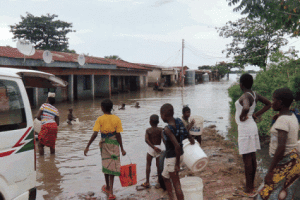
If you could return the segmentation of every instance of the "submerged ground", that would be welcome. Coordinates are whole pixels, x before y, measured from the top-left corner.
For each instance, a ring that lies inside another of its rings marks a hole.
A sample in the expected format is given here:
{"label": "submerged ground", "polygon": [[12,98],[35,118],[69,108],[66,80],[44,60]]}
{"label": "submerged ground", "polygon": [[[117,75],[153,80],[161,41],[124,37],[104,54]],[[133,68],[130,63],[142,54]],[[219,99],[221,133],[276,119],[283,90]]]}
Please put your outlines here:
{"label": "submerged ground", "polygon": [[[204,126],[216,125],[216,129],[206,129],[203,144],[203,148],[210,160],[208,167],[200,173],[194,175],[200,176],[204,182],[204,195],[205,199],[223,199],[226,195],[230,198],[235,198],[230,196],[235,188],[240,185],[243,180],[243,169],[238,156],[236,155],[233,144],[225,142],[218,135],[227,138],[227,129],[229,125],[229,98],[227,92],[227,88],[236,81],[236,75],[230,75],[230,79],[217,82],[210,82],[193,86],[184,87],[184,89],[175,87],[167,88],[162,92],[154,91],[150,88],[144,91],[121,94],[112,97],[114,104],[114,109],[113,113],[120,117],[123,125],[124,133],[122,134],[124,147],[129,155],[121,158],[121,164],[129,164],[131,161],[137,164],[137,170],[138,184],[140,184],[145,180],[145,176],[147,145],[144,141],[145,130],[149,127],[149,117],[153,114],[159,114],[160,107],[165,103],[171,103],[174,107],[176,117],[181,117],[181,111],[183,106],[188,104],[191,109],[192,115],[199,115],[205,118]],[[98,144],[101,137],[96,139],[90,148],[89,155],[85,158],[83,151],[89,140],[92,134],[92,129],[96,120],[102,113],[100,107],[101,99],[97,99],[93,101],[79,101],[72,103],[60,103],[56,105],[60,113],[61,124],[59,128],[58,136],[56,144],[56,156],[49,156],[49,149],[46,149],[44,158],[37,155],[37,176],[38,188],[37,199],[77,199],[86,198],[89,191],[95,192],[94,197],[106,199],[106,196],[101,192],[101,188],[105,183],[103,174],[101,171],[101,158]],[[163,195],[161,191],[152,189],[142,191],[137,193],[134,186],[126,188],[122,188],[118,179],[119,178],[115,178],[115,193],[118,199],[128,199],[128,197],[135,199],[157,199]],[[73,108],[74,115],[79,118],[80,124],[68,125],[66,121],[69,108]],[[156,175],[155,163],[153,161],[151,175]],[[122,103],[126,104],[125,110],[118,110],[118,106]],[[137,100],[140,104],[141,108],[139,109],[132,107]],[[188,170],[184,170],[181,175],[193,175]],[[160,120],[159,126],[163,127],[167,125]],[[152,182],[154,185],[156,177],[152,177]],[[37,113],[37,109],[33,109],[33,114]],[[217,129],[219,135],[215,134]]]}

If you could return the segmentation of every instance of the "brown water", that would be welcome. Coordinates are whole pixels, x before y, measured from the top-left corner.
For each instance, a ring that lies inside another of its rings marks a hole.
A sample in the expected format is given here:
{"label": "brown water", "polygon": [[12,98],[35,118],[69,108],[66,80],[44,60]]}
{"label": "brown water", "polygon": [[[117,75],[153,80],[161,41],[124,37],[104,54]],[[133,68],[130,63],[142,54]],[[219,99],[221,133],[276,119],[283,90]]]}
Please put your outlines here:
{"label": "brown water", "polygon": [[[60,103],[55,106],[59,109],[61,122],[56,143],[56,154],[52,157],[47,147],[44,157],[40,157],[37,153],[37,199],[80,199],[81,195],[91,191],[96,192],[95,196],[106,196],[101,193],[101,188],[105,183],[104,176],[101,170],[101,160],[99,146],[100,135],[91,146],[87,157],[83,156],[83,151],[87,144],[93,132],[92,130],[94,123],[98,116],[103,115],[100,107],[101,99],[97,99],[93,101],[80,101],[72,103]],[[167,88],[162,92],[154,91],[150,88],[146,91],[142,91],[133,93],[121,94],[112,97],[114,104],[114,109],[113,113],[120,117],[123,125],[124,132],[122,135],[124,148],[129,156],[121,157],[121,164],[130,164],[130,158],[132,162],[137,164],[137,170],[138,182],[143,183],[145,176],[147,146],[144,140],[145,131],[149,126],[149,117],[153,114],[159,114],[160,107],[165,103],[171,103],[174,107],[176,117],[181,117],[182,106],[188,104],[191,109],[192,115],[199,115],[204,117],[205,121],[204,126],[215,124],[220,133],[226,136],[229,123],[229,100],[227,88],[236,81],[236,75],[230,75],[230,79],[219,82],[212,82],[191,86],[185,87],[183,91],[180,87]],[[134,192],[134,186],[127,188],[122,188],[119,181],[118,177],[116,177],[114,190],[117,198]],[[66,122],[68,111],[72,107],[75,116],[79,118],[80,124],[68,125]],[[156,175],[155,160],[152,164],[151,175]],[[126,104],[126,110],[118,110],[118,106],[122,103]],[[139,109],[132,107],[137,100],[140,104],[141,108]],[[163,127],[167,124],[160,120],[159,126]],[[33,115],[37,112],[36,108],[33,112]]]}

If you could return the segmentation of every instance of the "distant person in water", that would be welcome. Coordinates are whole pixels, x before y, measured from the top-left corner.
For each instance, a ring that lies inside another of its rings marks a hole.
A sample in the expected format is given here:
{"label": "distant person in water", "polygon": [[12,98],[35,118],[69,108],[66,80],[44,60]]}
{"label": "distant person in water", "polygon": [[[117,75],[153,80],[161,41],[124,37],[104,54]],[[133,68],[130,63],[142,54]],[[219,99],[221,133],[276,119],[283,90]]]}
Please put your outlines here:
{"label": "distant person in water", "polygon": [[140,108],[139,102],[136,102],[135,106],[133,107],[137,108]]}
{"label": "distant person in water", "polygon": [[72,125],[72,121],[76,121],[76,117],[74,116],[73,115],[72,111],[73,113],[73,109],[69,109],[69,111],[67,123],[70,125]]}
{"label": "distant person in water", "polygon": [[[240,78],[240,87],[243,92],[243,94],[235,103],[236,110],[235,117],[236,122],[238,126],[238,142],[239,154],[242,154],[245,169],[246,187],[244,191],[237,191],[237,195],[248,197],[252,197],[255,193],[254,182],[257,166],[256,155],[256,151],[260,149],[260,143],[259,139],[258,130],[255,120],[257,117],[261,115],[268,110],[271,106],[271,102],[266,98],[261,96],[255,92],[251,90],[253,83],[253,77],[249,74],[243,74]],[[258,112],[254,113],[256,105],[258,101],[262,102],[265,106],[260,110]]]}
{"label": "distant person in water", "polygon": [[121,108],[118,109],[120,110],[125,110],[125,103],[123,103],[121,107]]}
{"label": "distant person in water", "polygon": [[[152,159],[156,158],[157,175],[158,174],[160,174],[159,169],[159,157],[161,152],[161,148],[162,134],[163,129],[158,127],[157,126],[159,122],[159,116],[157,115],[151,115],[150,118],[150,123],[151,127],[146,130],[145,139],[145,141],[148,145],[148,150],[146,160],[146,182],[142,184],[143,187],[148,188],[150,187],[149,179],[150,175]],[[158,185],[155,187],[158,188]]]}

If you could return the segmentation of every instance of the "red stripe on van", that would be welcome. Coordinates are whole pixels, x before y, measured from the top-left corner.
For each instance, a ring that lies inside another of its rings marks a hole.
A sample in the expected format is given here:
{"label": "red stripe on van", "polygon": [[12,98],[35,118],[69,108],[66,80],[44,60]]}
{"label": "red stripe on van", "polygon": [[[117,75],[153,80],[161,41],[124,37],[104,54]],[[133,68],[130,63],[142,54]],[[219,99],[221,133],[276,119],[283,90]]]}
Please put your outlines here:
{"label": "red stripe on van", "polygon": [[11,150],[11,151],[0,153],[0,157],[3,157],[11,155],[15,150]]}
{"label": "red stripe on van", "polygon": [[20,139],[13,147],[13,148],[18,147],[24,144],[25,143],[21,143],[21,142],[25,137],[32,127],[29,127],[22,137]]}

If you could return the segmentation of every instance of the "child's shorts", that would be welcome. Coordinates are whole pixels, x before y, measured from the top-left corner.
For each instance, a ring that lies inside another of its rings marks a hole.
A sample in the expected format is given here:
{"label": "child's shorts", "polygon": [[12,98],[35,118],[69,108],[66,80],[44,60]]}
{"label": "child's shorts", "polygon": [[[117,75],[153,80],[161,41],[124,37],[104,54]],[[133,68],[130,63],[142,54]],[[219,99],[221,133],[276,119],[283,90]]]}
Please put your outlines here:
{"label": "child's shorts", "polygon": [[[160,153],[157,153],[152,147],[148,146],[148,154],[155,158],[159,157],[160,155]],[[153,145],[156,147],[160,149],[161,149],[161,145]]]}
{"label": "child's shorts", "polygon": [[[172,157],[174,158],[165,158],[164,164],[164,168],[162,174],[163,177],[169,179],[170,179],[170,175],[169,174],[170,172],[174,172],[175,171],[176,157]],[[181,156],[180,159],[180,163],[182,162],[183,158],[183,156]]]}

